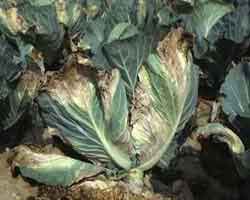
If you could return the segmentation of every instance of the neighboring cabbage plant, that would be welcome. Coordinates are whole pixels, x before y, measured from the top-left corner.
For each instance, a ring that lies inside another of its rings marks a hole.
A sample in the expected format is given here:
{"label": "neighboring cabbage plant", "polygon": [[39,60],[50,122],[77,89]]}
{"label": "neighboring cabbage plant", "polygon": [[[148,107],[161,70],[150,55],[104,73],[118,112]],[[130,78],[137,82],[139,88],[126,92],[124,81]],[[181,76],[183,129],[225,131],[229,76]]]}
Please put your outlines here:
{"label": "neighboring cabbage plant", "polygon": [[0,113],[0,132],[5,131],[10,128],[14,125],[20,120],[30,107],[38,89],[40,83],[39,80],[41,79],[40,74],[32,70],[25,70],[24,67],[25,67],[19,51],[14,48],[3,36],[0,36],[0,47],[1,45],[0,54]]}

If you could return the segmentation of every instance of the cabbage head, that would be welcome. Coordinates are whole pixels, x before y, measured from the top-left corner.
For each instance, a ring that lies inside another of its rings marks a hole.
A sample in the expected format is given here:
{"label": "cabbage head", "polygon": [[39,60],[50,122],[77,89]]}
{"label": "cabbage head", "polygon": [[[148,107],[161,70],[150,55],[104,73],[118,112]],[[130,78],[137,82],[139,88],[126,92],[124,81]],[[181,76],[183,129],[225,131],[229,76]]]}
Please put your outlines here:
{"label": "cabbage head", "polygon": [[197,87],[198,83],[197,70],[196,66],[192,62],[192,58],[189,48],[189,44],[185,39],[182,29],[178,29],[171,32],[158,44],[157,51],[149,55],[147,61],[140,68],[134,96],[128,98],[125,83],[121,77],[120,71],[116,69],[109,71],[103,71],[97,70],[88,66],[78,64],[73,56],[69,60],[65,67],[63,72],[53,76],[49,81],[45,92],[41,94],[38,98],[39,105],[41,109],[44,120],[48,126],[57,129],[59,137],[79,153],[93,162],[112,163],[121,168],[127,170],[135,168],[144,171],[149,169],[156,164],[167,150],[170,143],[177,132],[181,130],[194,111],[197,98]]}

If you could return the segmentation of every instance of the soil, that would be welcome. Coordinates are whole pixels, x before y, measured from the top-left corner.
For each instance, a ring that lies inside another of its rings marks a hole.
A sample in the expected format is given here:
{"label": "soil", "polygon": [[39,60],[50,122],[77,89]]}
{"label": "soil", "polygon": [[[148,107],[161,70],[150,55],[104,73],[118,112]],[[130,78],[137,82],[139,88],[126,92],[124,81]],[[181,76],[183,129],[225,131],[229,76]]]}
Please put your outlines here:
{"label": "soil", "polygon": [[36,195],[37,191],[37,187],[35,186],[31,186],[31,184],[26,181],[21,177],[20,176],[16,177],[13,177],[11,171],[10,166],[7,161],[9,152],[5,152],[0,154],[0,200],[24,200],[28,198],[29,196]]}

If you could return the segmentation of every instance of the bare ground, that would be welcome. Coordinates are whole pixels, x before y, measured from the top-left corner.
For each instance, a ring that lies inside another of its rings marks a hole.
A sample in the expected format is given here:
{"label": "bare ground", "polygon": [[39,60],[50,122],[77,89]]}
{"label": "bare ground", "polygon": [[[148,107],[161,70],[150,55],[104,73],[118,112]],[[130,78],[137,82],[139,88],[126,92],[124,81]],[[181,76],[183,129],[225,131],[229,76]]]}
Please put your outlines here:
{"label": "bare ground", "polygon": [[36,195],[37,191],[37,187],[32,186],[27,182],[23,180],[20,176],[16,177],[13,177],[11,171],[10,166],[7,161],[8,159],[8,152],[3,152],[5,153],[0,154],[0,200],[26,200],[29,196]]}

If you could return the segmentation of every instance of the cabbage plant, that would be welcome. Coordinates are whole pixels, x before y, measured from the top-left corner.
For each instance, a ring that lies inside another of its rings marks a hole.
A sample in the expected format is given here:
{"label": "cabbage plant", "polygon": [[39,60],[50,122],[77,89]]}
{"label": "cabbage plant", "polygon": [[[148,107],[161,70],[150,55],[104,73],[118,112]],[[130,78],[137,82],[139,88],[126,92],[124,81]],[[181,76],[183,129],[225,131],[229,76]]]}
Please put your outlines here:
{"label": "cabbage plant", "polygon": [[[133,97],[131,98],[119,71],[115,69],[108,71],[98,71],[88,66],[77,64],[76,59],[72,56],[65,66],[63,72],[53,75],[48,81],[45,91],[38,96],[38,103],[41,110],[43,119],[48,126],[57,130],[57,134],[62,140],[76,151],[93,163],[100,163],[102,167],[107,169],[111,164],[128,173],[131,178],[140,177],[144,171],[148,170],[158,163],[162,156],[167,150],[176,132],[181,130],[194,111],[197,99],[197,92],[198,80],[197,67],[193,64],[188,43],[185,39],[182,28],[171,32],[158,44],[157,51],[149,55],[147,61],[141,67],[138,75],[138,79]],[[53,179],[44,179],[45,174],[39,168],[46,170],[42,167],[45,163],[40,161],[36,165],[27,167],[19,164],[22,174],[48,184],[59,184],[66,185],[75,180],[75,176],[69,181],[62,180],[58,182]],[[47,167],[54,169],[49,173],[56,173],[58,167],[48,160]],[[74,173],[79,172],[79,168],[69,167],[69,172]]]}

